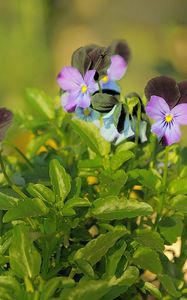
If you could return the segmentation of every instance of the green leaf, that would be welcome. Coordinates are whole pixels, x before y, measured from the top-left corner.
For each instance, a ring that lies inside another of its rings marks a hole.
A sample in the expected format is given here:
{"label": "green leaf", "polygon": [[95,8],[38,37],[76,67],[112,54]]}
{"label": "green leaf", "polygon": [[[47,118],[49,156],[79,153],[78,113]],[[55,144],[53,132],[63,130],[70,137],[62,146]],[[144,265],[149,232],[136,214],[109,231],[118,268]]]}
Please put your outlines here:
{"label": "green leaf", "polygon": [[159,177],[153,172],[155,171],[150,170],[140,169],[136,169],[128,172],[130,178],[131,176],[133,180],[134,179],[138,179],[139,183],[141,183],[143,186],[148,188],[149,189],[154,191],[155,193],[155,189],[157,189],[159,188],[161,184],[161,181]]}
{"label": "green leaf", "polygon": [[26,98],[29,104],[33,109],[36,114],[41,118],[49,119],[53,119],[55,114],[54,105],[53,100],[46,94],[42,91],[36,90],[38,89],[33,89],[27,88],[26,91]]}
{"label": "green leaf", "polygon": [[170,217],[166,217],[162,219],[159,223],[159,230],[162,236],[165,238],[166,242],[170,243],[171,244],[175,242],[176,242],[177,238],[181,236],[183,228],[183,221],[181,217],[179,216],[174,216]]}
{"label": "green leaf", "polygon": [[119,198],[114,196],[110,196],[105,198],[100,198],[94,201],[91,210],[91,214],[100,219],[109,220],[120,219],[129,218],[133,218],[139,216],[143,216],[150,215],[153,211],[151,206],[149,204],[142,202],[135,201],[135,200],[131,201],[124,198],[119,199]]}
{"label": "green leaf", "polygon": [[164,275],[159,275],[158,278],[161,283],[166,291],[167,291],[168,294],[172,296],[176,299],[176,298],[180,297],[180,292],[178,292],[175,286],[171,277],[166,274],[162,274]]}
{"label": "green leaf", "polygon": [[36,277],[39,273],[40,272],[41,258],[33,243],[33,241],[30,235],[29,228],[23,224],[19,225],[18,225],[13,228],[13,236],[12,241],[9,252],[10,260],[10,264],[11,268],[17,276],[23,278],[26,276],[32,278]]}
{"label": "green leaf", "polygon": [[[23,296],[22,290],[20,285],[14,277],[9,276],[5,276],[1,275],[0,277],[0,299],[5,300],[9,299],[8,296],[12,300],[12,295],[14,295],[14,300],[16,300],[23,299],[24,295]],[[6,298],[5,294],[6,295],[7,293],[7,298]],[[3,292],[1,289],[5,290]],[[1,290],[2,292],[2,294],[1,295]]]}
{"label": "green leaf", "polygon": [[72,198],[66,201],[64,207],[64,208],[79,207],[89,207],[91,204],[87,198],[83,198],[76,197]]}
{"label": "green leaf", "polygon": [[2,191],[0,191],[0,210],[7,210],[12,207],[14,206],[19,202],[19,198],[17,198],[15,193],[14,192],[13,194],[11,189],[6,189],[5,191],[5,189]]}
{"label": "green leaf", "polygon": [[94,109],[101,112],[107,112],[111,110],[118,102],[118,101],[117,97],[112,95],[101,93],[96,93],[96,94],[92,96],[92,100],[91,100],[93,108]]}
{"label": "green leaf", "polygon": [[81,248],[75,253],[74,260],[84,259],[85,260],[91,264],[91,266],[95,265],[107,252],[116,242],[119,239],[127,232],[123,230],[117,230],[119,231],[115,231],[109,232],[105,234],[101,234],[96,238],[87,243],[84,247],[85,248]]}
{"label": "green leaf", "polygon": [[87,280],[86,282],[84,281],[80,281],[77,285],[77,286],[71,289],[62,290],[64,291],[61,294],[61,298],[59,299],[74,300],[89,300],[87,299],[96,300],[102,299],[102,298],[110,289],[110,287],[107,281],[101,280]]}
{"label": "green leaf", "polygon": [[111,161],[111,166],[112,170],[116,170],[127,161],[130,159],[134,158],[134,156],[135,156],[133,152],[129,151],[118,151],[112,156]]}
{"label": "green leaf", "polygon": [[116,271],[118,264],[121,258],[124,253],[127,246],[126,242],[122,240],[119,240],[114,246],[114,247],[109,250],[106,259],[106,273],[107,277],[110,277],[114,275]]}
{"label": "green leaf", "polygon": [[59,289],[66,286],[67,287],[71,287],[75,286],[75,283],[73,279],[69,279],[65,277],[56,277],[52,278],[46,282],[42,289],[41,296],[40,295],[40,300],[50,300],[52,296],[55,296],[55,292]]}
{"label": "green leaf", "polygon": [[147,291],[151,294],[156,298],[158,299],[162,299],[162,295],[158,288],[156,286],[149,282],[145,282],[144,287],[143,285],[143,289]]}
{"label": "green leaf", "polygon": [[55,201],[54,192],[53,194],[52,190],[45,186],[41,184],[33,184],[31,182],[27,188],[28,193],[29,192],[31,196],[39,198],[44,201],[50,203]]}
{"label": "green leaf", "polygon": [[162,266],[158,255],[156,251],[147,247],[140,246],[135,252],[133,256],[133,263],[139,267],[145,270],[149,270],[149,271],[157,274],[162,272]]}
{"label": "green leaf", "polygon": [[186,178],[176,179],[172,180],[169,184],[168,190],[171,195],[186,194],[187,194],[187,188],[186,181],[187,183],[187,178],[185,177]]}
{"label": "green leaf", "polygon": [[148,229],[140,229],[136,231],[135,240],[140,244],[144,246],[146,246],[151,248],[154,250],[161,252],[163,252],[164,248],[164,242],[162,238],[160,237],[159,233],[156,232]]}
{"label": "green leaf", "polygon": [[130,97],[132,98],[127,98],[127,101],[126,102],[129,110],[129,114],[132,115],[133,113],[133,109],[139,102],[139,98],[137,97]]}
{"label": "green leaf", "polygon": [[101,156],[103,156],[107,155],[110,151],[110,143],[105,140],[100,134],[99,129],[93,124],[77,119],[73,119],[70,124],[74,127],[73,128],[80,136],[88,146],[89,147],[97,154]]}
{"label": "green leaf", "polygon": [[116,172],[112,172],[112,173],[106,170],[102,172],[101,173],[99,176],[99,183],[100,181],[99,188],[101,197],[104,197],[113,195],[115,196],[119,194],[122,188],[126,183],[128,177],[124,170],[117,170]]}
{"label": "green leaf", "polygon": [[118,146],[117,147],[115,153],[129,151],[127,150],[131,150],[136,147],[136,144],[133,142],[128,141],[130,142],[128,142],[126,141],[124,142]]}
{"label": "green leaf", "polygon": [[121,277],[117,278],[114,275],[109,282],[109,286],[110,284],[112,286],[110,290],[102,299],[103,300],[111,300],[115,299],[126,291],[127,291],[129,287],[133,285],[137,280],[139,275],[139,272],[137,268],[133,266],[129,266],[122,275]]}
{"label": "green leaf", "polygon": [[90,279],[94,279],[95,276],[94,271],[92,267],[89,262],[83,259],[79,259],[75,261],[77,262],[76,263],[77,265],[84,275],[87,275]]}
{"label": "green leaf", "polygon": [[21,201],[19,201],[17,205],[9,209],[5,214],[3,218],[3,222],[7,223],[8,222],[22,218],[31,217],[35,217],[45,215],[49,212],[49,210],[45,205],[42,200],[38,198],[30,199],[29,198]]}
{"label": "green leaf", "polygon": [[178,195],[173,198],[172,199],[169,204],[170,204],[172,209],[176,210],[185,214],[187,214],[187,196],[183,195],[179,195],[181,194]]}
{"label": "green leaf", "polygon": [[54,159],[50,161],[49,169],[49,173],[51,181],[55,195],[57,201],[61,201],[63,202],[69,193],[71,188],[70,175],[66,173],[65,169],[64,168],[60,163],[58,160]]}

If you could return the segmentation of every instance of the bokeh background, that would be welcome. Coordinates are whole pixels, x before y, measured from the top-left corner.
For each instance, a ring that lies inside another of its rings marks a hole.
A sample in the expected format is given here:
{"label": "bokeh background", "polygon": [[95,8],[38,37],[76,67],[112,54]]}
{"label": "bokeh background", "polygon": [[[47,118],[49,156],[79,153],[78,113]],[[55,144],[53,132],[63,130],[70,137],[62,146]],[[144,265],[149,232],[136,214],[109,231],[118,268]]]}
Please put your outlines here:
{"label": "bokeh background", "polygon": [[36,87],[44,90],[54,97],[58,92],[58,87],[56,83],[56,76],[63,66],[70,64],[71,53],[78,47],[91,43],[97,43],[101,45],[107,45],[116,38],[127,39],[132,52],[132,58],[126,75],[122,81],[123,93],[136,91],[142,94],[146,83],[151,77],[161,74],[173,76],[177,80],[187,80],[187,0],[159,0],[155,1],[145,0],[31,0],[0,0],[0,106],[4,105],[15,110],[26,109],[23,99],[24,87]]}

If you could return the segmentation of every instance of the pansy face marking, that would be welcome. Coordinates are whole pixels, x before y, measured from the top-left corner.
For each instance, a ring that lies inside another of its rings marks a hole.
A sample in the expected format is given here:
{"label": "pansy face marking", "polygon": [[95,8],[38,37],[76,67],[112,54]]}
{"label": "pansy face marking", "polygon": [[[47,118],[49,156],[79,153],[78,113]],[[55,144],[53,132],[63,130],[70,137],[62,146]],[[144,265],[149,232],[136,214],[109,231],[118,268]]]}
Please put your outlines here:
{"label": "pansy face marking", "polygon": [[165,121],[168,123],[172,122],[173,118],[173,115],[171,114],[167,114],[165,117]]}

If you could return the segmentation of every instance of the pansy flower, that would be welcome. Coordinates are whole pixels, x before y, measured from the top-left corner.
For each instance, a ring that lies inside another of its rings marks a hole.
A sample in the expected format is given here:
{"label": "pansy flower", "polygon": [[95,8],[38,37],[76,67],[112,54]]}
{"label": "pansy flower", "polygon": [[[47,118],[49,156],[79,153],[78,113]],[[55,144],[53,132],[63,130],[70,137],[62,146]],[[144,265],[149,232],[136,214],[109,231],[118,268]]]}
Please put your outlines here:
{"label": "pansy flower", "polygon": [[96,111],[89,107],[84,109],[80,107],[77,107],[75,111],[75,114],[78,118],[83,120],[87,122],[92,122],[96,124],[97,126],[99,121],[100,115],[97,111]]}
{"label": "pansy flower", "polygon": [[90,95],[96,91],[97,87],[96,83],[94,79],[95,74],[95,70],[91,70],[86,72],[84,78],[81,74],[76,68],[72,67],[64,67],[58,76],[57,81],[60,86],[63,90],[67,92],[67,93],[64,99],[63,97],[64,102],[63,107],[64,107],[66,111],[70,112],[74,111],[77,107],[86,108],[90,106],[91,101],[91,97]]}
{"label": "pansy flower", "polygon": [[111,54],[111,62],[110,66],[107,71],[106,75],[101,78],[101,85],[103,90],[114,91],[120,93],[121,90],[119,86],[116,82],[117,81],[121,79],[124,75],[126,71],[128,62],[130,58],[130,50],[128,45],[126,41],[120,40],[116,40],[118,41],[114,41],[109,47],[108,50]]}
{"label": "pansy flower", "polygon": [[13,115],[11,111],[10,111],[5,108],[0,108],[0,141],[2,141],[3,140],[5,135],[8,128],[11,124],[13,117]]}
{"label": "pansy flower", "polygon": [[124,76],[127,66],[127,64],[123,58],[119,55],[113,55],[111,58],[111,64],[108,70],[106,75],[102,77],[101,82],[102,89],[116,90],[116,91],[120,93],[120,88],[116,83],[115,81],[119,80]]}
{"label": "pansy flower", "polygon": [[157,77],[149,81],[145,89],[145,94],[149,101],[146,107],[146,111],[147,115],[156,121],[151,127],[151,131],[157,135],[159,139],[161,139],[164,145],[170,145],[179,141],[181,136],[180,125],[187,125],[187,82],[184,82],[177,84],[173,79],[163,76]]}

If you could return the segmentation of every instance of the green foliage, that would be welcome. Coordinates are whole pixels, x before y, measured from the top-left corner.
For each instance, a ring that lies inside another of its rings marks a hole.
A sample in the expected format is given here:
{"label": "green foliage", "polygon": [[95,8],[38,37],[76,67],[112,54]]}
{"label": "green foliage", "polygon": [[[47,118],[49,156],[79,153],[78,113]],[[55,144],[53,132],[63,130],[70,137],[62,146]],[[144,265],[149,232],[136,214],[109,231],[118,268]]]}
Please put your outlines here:
{"label": "green foliage", "polygon": [[[160,145],[152,145],[154,138],[144,144],[138,144],[128,140],[116,146],[105,141],[94,124],[88,123],[66,114],[61,108],[55,108],[52,100],[41,91],[28,89],[26,98],[33,110],[33,116],[16,116],[16,121],[20,126],[28,129],[34,134],[23,156],[16,152],[3,156],[6,174],[0,173],[1,188],[0,196],[0,299],[50,300],[54,299],[81,300],[142,300],[152,295],[157,299],[183,299],[186,293],[183,278],[182,268],[186,258],[186,219],[187,213],[186,170],[185,161],[180,159],[178,146],[171,148],[166,186],[163,185],[163,158],[164,152]],[[175,243],[179,236],[182,242],[181,255],[171,263],[164,254],[164,245]],[[156,282],[160,283],[159,288],[146,276],[147,270],[155,274]],[[118,104],[114,116],[117,124],[123,104]],[[20,177],[22,185],[16,185],[15,179]],[[78,52],[73,63],[78,64]],[[153,146],[155,156],[153,161]],[[8,175],[10,181],[6,181]]]}

